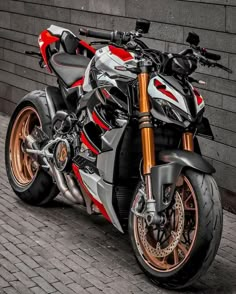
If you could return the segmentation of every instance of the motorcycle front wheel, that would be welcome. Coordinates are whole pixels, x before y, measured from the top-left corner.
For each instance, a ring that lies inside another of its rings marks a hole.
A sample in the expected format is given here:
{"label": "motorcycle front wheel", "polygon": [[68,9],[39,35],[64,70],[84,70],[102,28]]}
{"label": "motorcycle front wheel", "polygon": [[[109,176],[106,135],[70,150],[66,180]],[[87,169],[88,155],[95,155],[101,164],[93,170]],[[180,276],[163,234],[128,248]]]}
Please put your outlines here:
{"label": "motorcycle front wheel", "polygon": [[[223,222],[221,201],[219,191],[216,183],[213,177],[190,169],[185,171],[179,178],[172,204],[165,210],[165,221],[163,225],[152,225],[148,226],[144,218],[133,213],[131,208],[129,219],[129,234],[134,253],[140,267],[151,280],[156,284],[163,287],[171,289],[179,289],[187,287],[200,278],[207,270],[213,261],[218,249],[221,238]],[[144,194],[139,192],[141,188],[141,182],[134,195],[133,203],[145,203],[145,199],[141,199]],[[145,204],[142,205],[144,210]]]}

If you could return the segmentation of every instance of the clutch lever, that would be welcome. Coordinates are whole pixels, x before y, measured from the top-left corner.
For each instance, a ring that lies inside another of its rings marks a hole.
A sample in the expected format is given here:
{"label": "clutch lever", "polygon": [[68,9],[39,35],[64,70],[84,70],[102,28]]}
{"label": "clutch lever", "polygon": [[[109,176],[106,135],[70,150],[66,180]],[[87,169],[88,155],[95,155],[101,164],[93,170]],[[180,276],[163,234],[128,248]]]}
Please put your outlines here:
{"label": "clutch lever", "polygon": [[230,69],[222,65],[217,63],[213,63],[213,66],[216,67],[217,67],[231,74],[234,72]]}

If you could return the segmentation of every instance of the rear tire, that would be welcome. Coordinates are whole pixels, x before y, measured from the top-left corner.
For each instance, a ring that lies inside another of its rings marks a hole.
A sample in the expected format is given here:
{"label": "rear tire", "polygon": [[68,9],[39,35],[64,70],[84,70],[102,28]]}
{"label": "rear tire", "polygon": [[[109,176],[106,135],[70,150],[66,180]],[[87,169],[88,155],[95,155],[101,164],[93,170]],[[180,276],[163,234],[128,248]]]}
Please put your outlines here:
{"label": "rear tire", "polygon": [[[20,130],[19,125],[24,126],[29,125],[28,129],[29,133],[35,125],[41,126],[50,139],[52,135],[51,120],[47,103],[46,96],[44,91],[33,91],[24,97],[17,106],[12,115],[9,124],[6,137],[5,152],[5,160],[6,170],[10,185],[17,196],[23,201],[32,205],[38,205],[36,206],[44,205],[56,197],[59,192],[58,188],[53,182],[52,177],[39,166],[36,171],[32,169],[32,159],[23,150],[21,152],[23,139],[22,133],[26,131],[20,131],[20,136],[18,130]],[[25,166],[22,162],[26,155],[27,157],[28,169]],[[17,161],[17,155],[21,159]],[[27,116],[29,117],[28,122],[27,121]],[[17,142],[19,138],[19,145]],[[22,120],[26,117],[25,121]]]}
{"label": "rear tire", "polygon": [[[148,261],[148,254],[145,255],[145,248],[140,245],[143,239],[137,238],[137,233],[135,233],[135,225],[138,218],[131,211],[129,218],[129,233],[131,242],[137,262],[141,268],[154,283],[166,288],[173,289],[180,289],[189,286],[202,276],[207,270],[213,261],[218,249],[220,243],[223,223],[222,210],[220,196],[216,182],[212,176],[203,174],[199,172],[189,169],[184,172],[184,175],[191,185],[196,196],[198,220],[195,224],[196,230],[191,246],[187,247],[189,251],[185,258],[181,262],[177,259],[175,260],[174,252],[167,256],[166,261],[173,253],[172,262],[174,259],[174,262],[179,261],[179,266],[176,262],[175,267],[163,269],[153,266],[153,260],[160,257],[152,256]],[[185,220],[188,213],[184,214]],[[137,193],[137,190],[134,197],[135,200]],[[177,248],[178,256],[180,251]],[[165,260],[159,259],[158,262]],[[143,252],[140,248],[144,248]]]}

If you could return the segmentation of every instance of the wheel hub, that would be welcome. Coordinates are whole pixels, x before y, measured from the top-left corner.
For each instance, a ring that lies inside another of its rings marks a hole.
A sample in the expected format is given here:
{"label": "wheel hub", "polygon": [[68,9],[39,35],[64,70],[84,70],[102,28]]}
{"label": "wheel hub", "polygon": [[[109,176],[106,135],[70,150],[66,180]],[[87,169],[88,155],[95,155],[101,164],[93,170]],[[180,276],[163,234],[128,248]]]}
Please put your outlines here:
{"label": "wheel hub", "polygon": [[[174,209],[175,211],[174,219],[175,217],[176,219],[171,221],[177,223],[176,227],[172,228],[169,233],[170,242],[164,242],[164,245],[159,242],[157,242],[155,246],[152,241],[147,236],[150,230],[150,227],[148,227],[146,222],[145,219],[141,218],[138,219],[138,230],[141,242],[145,248],[146,251],[150,254],[155,257],[162,258],[167,256],[170,255],[177,246],[181,238],[182,232],[183,234],[184,224],[184,207],[182,202],[181,197],[177,191],[174,197],[175,201]],[[167,223],[166,225],[163,227],[167,227]]]}

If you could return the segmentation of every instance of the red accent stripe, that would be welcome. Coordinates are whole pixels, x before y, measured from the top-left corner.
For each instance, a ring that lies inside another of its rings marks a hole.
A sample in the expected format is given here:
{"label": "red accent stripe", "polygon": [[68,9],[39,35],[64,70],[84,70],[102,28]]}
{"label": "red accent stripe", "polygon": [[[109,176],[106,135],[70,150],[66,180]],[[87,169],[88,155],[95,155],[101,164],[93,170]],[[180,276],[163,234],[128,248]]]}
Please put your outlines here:
{"label": "red accent stripe", "polygon": [[80,138],[83,143],[94,153],[97,155],[99,154],[99,151],[93,146],[91,144],[88,140],[83,132],[81,132],[81,136]]}
{"label": "red accent stripe", "polygon": [[105,130],[109,130],[109,127],[103,123],[97,115],[95,111],[92,112],[92,117],[95,123]]}
{"label": "red accent stripe", "polygon": [[118,48],[114,46],[110,45],[109,44],[109,49],[111,53],[115,55],[124,61],[132,60],[133,58],[133,56],[127,51],[121,48]]}
{"label": "red accent stripe", "polygon": [[177,98],[169,91],[164,88],[165,84],[164,86],[159,80],[155,79],[154,81],[154,85],[155,85],[158,91],[159,91],[173,100],[178,102]]}
{"label": "red accent stripe", "polygon": [[110,99],[110,94],[106,89],[102,88],[101,90],[103,94],[106,99]]}
{"label": "red accent stripe", "polygon": [[74,173],[76,176],[81,186],[82,186],[86,193],[98,208],[103,215],[107,220],[111,222],[111,220],[104,207],[103,204],[96,200],[92,194],[90,193],[88,189],[83,182],[82,178],[79,171],[79,167],[77,166],[73,163],[72,166]]}
{"label": "red accent stripe", "polygon": [[84,77],[74,83],[71,87],[75,87],[82,86],[84,82]]}
{"label": "red accent stripe", "polygon": [[79,43],[81,45],[87,49],[94,54],[95,54],[96,50],[95,48],[89,45],[89,44],[82,40],[80,40]]}
{"label": "red accent stripe", "polygon": [[203,98],[202,97],[196,88],[193,89],[195,95],[197,99],[197,104],[199,105],[203,102]]}
{"label": "red accent stripe", "polygon": [[44,31],[43,30],[39,36],[38,42],[40,47],[40,49],[44,62],[46,65],[50,73],[51,72],[52,72],[50,68],[49,67],[47,57],[47,49],[49,45],[58,41],[60,39],[57,37],[52,35],[49,31],[45,30]]}

